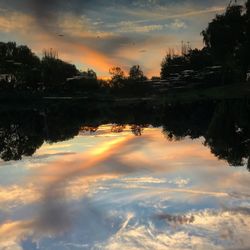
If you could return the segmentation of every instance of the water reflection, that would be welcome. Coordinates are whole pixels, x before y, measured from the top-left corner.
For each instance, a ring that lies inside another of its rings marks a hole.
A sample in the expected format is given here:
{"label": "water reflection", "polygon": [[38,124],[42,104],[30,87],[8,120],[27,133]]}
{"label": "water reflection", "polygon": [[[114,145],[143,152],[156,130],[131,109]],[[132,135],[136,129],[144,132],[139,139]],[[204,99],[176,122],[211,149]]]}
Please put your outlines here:
{"label": "water reflection", "polygon": [[[52,145],[43,145],[36,153],[33,158],[26,158],[7,167],[12,170],[12,177],[5,176],[5,185],[1,186],[0,235],[0,246],[4,249],[141,249],[190,249],[194,246],[199,249],[235,249],[236,246],[247,247],[250,243],[248,239],[250,218],[249,213],[250,205],[249,188],[249,176],[243,168],[228,168],[225,161],[219,161],[210,152],[208,148],[203,146],[204,139],[186,139],[172,142],[168,141],[162,136],[161,129],[153,128],[145,128],[143,136],[135,137],[130,131],[130,127],[125,127],[123,131],[110,137],[111,126],[100,126],[101,134],[93,136],[80,135],[69,141]],[[64,154],[67,149],[72,150],[71,154]],[[0,173],[4,173],[5,166],[1,166]],[[51,155],[47,158],[40,158],[44,154]],[[20,179],[20,168],[23,174]]]}
{"label": "water reflection", "polygon": [[[250,176],[246,168],[229,168],[228,164],[246,166],[249,155],[249,107],[247,101],[223,102],[162,105],[148,108],[145,103],[126,107],[112,105],[115,109],[102,108],[103,104],[85,112],[73,106],[48,106],[34,110],[10,110],[1,121],[1,136],[13,132],[1,142],[1,156],[5,161],[0,162],[0,249],[23,249],[27,250],[44,249],[62,250],[67,249],[236,249],[248,249],[250,245],[249,235],[250,231],[250,190],[249,186]],[[142,115],[142,110],[149,111]]]}
{"label": "water reflection", "polygon": [[51,103],[37,107],[21,109],[12,109],[0,112],[3,118],[0,122],[0,156],[4,161],[19,160],[24,156],[31,156],[42,146],[44,142],[51,143],[68,140],[79,134],[99,134],[99,126],[103,124],[113,124],[110,130],[113,133],[121,133],[125,129],[126,125],[130,124],[130,131],[136,136],[142,135],[144,129],[151,126],[158,127],[163,126],[163,133],[168,140],[180,140],[188,136],[193,139],[201,137],[205,138],[205,145],[211,148],[212,153],[216,155],[219,159],[226,159],[230,165],[239,166],[247,163],[249,169],[250,119],[250,105],[248,100],[225,100],[218,102],[213,101],[178,104],[153,104],[149,102],[140,102],[135,104],[117,103],[87,103],[83,102],[69,103]]}

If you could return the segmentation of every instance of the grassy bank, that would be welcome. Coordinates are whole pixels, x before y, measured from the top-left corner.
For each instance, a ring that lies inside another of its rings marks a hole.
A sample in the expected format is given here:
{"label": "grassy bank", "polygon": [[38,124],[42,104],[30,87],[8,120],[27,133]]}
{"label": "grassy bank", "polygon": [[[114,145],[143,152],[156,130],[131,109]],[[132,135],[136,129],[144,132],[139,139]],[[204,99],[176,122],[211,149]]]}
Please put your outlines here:
{"label": "grassy bank", "polygon": [[165,96],[164,99],[167,101],[186,101],[190,102],[198,100],[209,100],[234,99],[241,99],[250,98],[250,84],[244,83],[239,83],[237,84],[226,85],[203,88],[200,87],[192,88],[173,89],[168,91]]}

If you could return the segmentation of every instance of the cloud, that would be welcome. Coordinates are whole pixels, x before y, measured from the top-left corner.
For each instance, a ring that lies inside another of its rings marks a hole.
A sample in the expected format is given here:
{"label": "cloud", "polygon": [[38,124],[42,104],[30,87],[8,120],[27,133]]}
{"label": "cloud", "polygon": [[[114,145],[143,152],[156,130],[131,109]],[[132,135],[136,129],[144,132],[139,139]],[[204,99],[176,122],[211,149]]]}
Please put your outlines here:
{"label": "cloud", "polygon": [[[137,221],[128,223],[125,218],[126,226],[102,245],[102,249],[114,250],[124,248],[125,245],[127,249],[170,249],[202,249],[214,249],[218,250],[227,249],[246,249],[250,246],[250,241],[247,236],[249,232],[248,225],[250,221],[250,217],[245,218],[245,213],[228,211],[217,211],[208,210],[204,211],[200,211],[189,214],[178,215],[164,214],[158,215],[152,220],[146,220],[149,222],[142,225]],[[165,224],[163,224],[161,230],[158,229],[157,222],[159,219],[165,221]]]}
{"label": "cloud", "polygon": [[143,183],[143,184],[147,183],[148,184],[157,184],[164,183],[167,181],[162,179],[151,177],[139,177],[137,178],[124,178],[120,181],[122,181],[129,184],[130,183],[134,183],[139,184]]}
{"label": "cloud", "polygon": [[0,14],[0,31],[9,33],[12,32],[23,32],[31,25],[33,20],[31,16],[20,14],[22,13],[16,12],[5,12]]}
{"label": "cloud", "polygon": [[160,10],[156,11],[152,13],[152,11],[143,10],[138,12],[132,11],[134,10],[128,9],[126,12],[131,15],[140,18],[140,20],[138,20],[138,23],[142,23],[150,21],[148,20],[155,21],[159,21],[164,20],[175,19],[199,16],[200,15],[215,13],[219,13],[225,11],[225,6],[213,6],[213,7],[202,9],[197,9],[197,6],[195,10],[190,9],[178,8],[182,11],[181,12],[172,14],[177,11],[168,7],[161,7]]}
{"label": "cloud", "polygon": [[182,178],[178,177],[180,178],[176,178],[173,180],[169,180],[168,183],[177,185],[180,189],[181,188],[189,184],[190,183],[190,179],[189,178],[187,179]]}
{"label": "cloud", "polygon": [[171,27],[173,29],[183,29],[187,28],[187,25],[185,24],[186,23],[178,19],[175,19],[174,22],[173,22],[169,25],[167,25],[167,27]]}
{"label": "cloud", "polygon": [[143,25],[137,24],[133,22],[129,21],[124,21],[114,25],[110,25],[109,27],[112,27],[116,29],[116,32],[121,33],[131,33],[135,32],[140,33],[147,33],[155,31],[162,31],[163,29],[170,28],[175,30],[188,28],[187,27],[186,23],[182,21],[179,19],[175,19],[174,21],[169,23],[170,24],[161,24]]}
{"label": "cloud", "polygon": [[116,32],[127,33],[131,33],[135,32],[142,33],[148,33],[154,31],[159,31],[163,29],[164,27],[164,25],[157,24],[147,25],[139,25],[135,23],[132,21],[123,21],[117,24],[113,24],[108,26],[108,27],[115,28]]}

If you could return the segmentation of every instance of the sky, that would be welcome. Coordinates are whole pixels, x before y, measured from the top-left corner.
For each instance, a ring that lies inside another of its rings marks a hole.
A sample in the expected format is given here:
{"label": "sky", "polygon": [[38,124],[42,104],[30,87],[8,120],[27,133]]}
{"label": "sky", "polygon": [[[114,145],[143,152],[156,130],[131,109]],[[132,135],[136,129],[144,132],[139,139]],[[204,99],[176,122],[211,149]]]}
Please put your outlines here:
{"label": "sky", "polygon": [[0,40],[5,42],[10,41],[15,41],[19,44],[26,44],[37,54],[41,56],[43,50],[52,48],[58,51],[59,57],[67,62],[74,63],[81,70],[94,69],[100,77],[108,77],[109,67],[118,66],[127,71],[131,66],[139,64],[148,77],[159,75],[161,62],[169,48],[174,49],[176,53],[180,52],[181,41],[190,42],[192,48],[200,48],[204,45],[200,34],[215,15],[223,12],[230,0],[107,0],[0,0]]}

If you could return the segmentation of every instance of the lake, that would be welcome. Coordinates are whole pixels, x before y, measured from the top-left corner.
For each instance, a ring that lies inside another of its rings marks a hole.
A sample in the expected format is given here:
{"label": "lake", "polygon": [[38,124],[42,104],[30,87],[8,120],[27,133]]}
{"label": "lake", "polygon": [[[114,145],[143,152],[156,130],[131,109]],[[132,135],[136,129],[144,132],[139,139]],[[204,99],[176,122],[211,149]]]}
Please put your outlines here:
{"label": "lake", "polygon": [[225,100],[187,103],[149,103],[144,101],[136,103],[103,103],[87,102],[75,103],[71,101],[46,102],[41,104],[1,106],[0,137],[0,242],[0,249],[23,250],[48,249],[52,250],[103,249],[111,250],[120,249],[203,249],[250,249],[250,215],[250,100]]}

